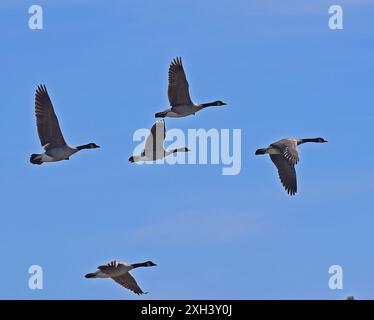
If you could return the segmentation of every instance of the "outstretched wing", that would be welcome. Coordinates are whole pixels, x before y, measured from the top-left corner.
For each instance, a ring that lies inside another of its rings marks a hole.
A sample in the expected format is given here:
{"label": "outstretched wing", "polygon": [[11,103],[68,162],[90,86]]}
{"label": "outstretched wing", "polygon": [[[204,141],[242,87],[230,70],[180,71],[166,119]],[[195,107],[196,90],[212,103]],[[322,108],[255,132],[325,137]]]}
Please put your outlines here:
{"label": "outstretched wing", "polygon": [[284,187],[289,195],[295,195],[297,191],[297,181],[295,167],[291,162],[282,155],[280,154],[270,154],[270,158],[277,168],[280,179]]}
{"label": "outstretched wing", "polygon": [[98,269],[104,273],[109,274],[117,270],[120,264],[120,263],[114,260],[109,263],[108,264],[99,266]]}
{"label": "outstretched wing", "polygon": [[166,133],[165,124],[165,122],[166,121],[163,120],[156,122],[152,127],[149,135],[146,140],[144,153],[150,159],[158,159],[163,157],[164,153],[164,141]]}
{"label": "outstretched wing", "polygon": [[37,127],[38,133],[40,140],[42,146],[46,149],[65,145],[66,143],[60,128],[59,123],[45,85],[38,85],[35,96],[35,110]]}
{"label": "outstretched wing", "polygon": [[170,65],[168,75],[168,97],[170,104],[172,107],[180,105],[191,105],[193,104],[190,97],[189,90],[189,86],[183,67],[181,57],[176,57],[178,58],[173,59]]}
{"label": "outstretched wing", "polygon": [[136,281],[133,277],[129,272],[117,277],[113,277],[112,279],[119,284],[127,289],[131,290],[132,291],[136,294],[138,295],[145,294],[138,285]]}

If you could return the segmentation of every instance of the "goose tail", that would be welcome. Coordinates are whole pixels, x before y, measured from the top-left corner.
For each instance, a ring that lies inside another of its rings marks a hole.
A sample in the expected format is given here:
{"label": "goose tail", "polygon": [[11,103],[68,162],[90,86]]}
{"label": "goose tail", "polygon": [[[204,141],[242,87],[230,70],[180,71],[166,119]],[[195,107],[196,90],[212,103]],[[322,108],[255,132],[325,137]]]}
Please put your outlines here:
{"label": "goose tail", "polygon": [[42,158],[40,154],[32,154],[30,157],[30,163],[40,165],[43,163]]}
{"label": "goose tail", "polygon": [[257,155],[261,155],[266,154],[267,148],[260,148],[262,149],[257,149],[255,153]]}
{"label": "goose tail", "polygon": [[164,112],[157,112],[155,115],[156,118],[165,118],[167,114],[167,111],[162,111]]}
{"label": "goose tail", "polygon": [[96,278],[96,274],[94,273],[89,273],[85,275],[85,278]]}

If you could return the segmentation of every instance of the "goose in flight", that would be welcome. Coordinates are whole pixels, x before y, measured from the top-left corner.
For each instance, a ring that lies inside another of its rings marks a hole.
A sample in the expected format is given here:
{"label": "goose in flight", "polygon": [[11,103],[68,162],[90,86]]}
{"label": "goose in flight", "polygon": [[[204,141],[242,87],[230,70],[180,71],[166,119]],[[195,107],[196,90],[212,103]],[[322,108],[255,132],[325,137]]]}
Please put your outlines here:
{"label": "goose in flight", "polygon": [[184,117],[189,115],[193,115],[197,112],[207,107],[214,106],[222,106],[227,104],[219,100],[210,103],[196,104],[193,103],[190,97],[189,90],[189,86],[184,70],[182,63],[182,59],[178,57],[173,59],[170,65],[168,75],[168,97],[171,108],[166,109],[165,111],[156,113],[155,116],[160,118],[169,117]]}
{"label": "goose in flight", "polygon": [[280,179],[285,189],[290,196],[295,195],[297,191],[297,181],[295,167],[299,160],[298,151],[298,145],[309,142],[322,143],[328,142],[322,138],[298,139],[286,138],[271,144],[269,147],[256,150],[256,155],[269,154],[270,158],[277,168]]}
{"label": "goose in flight", "polygon": [[128,161],[132,163],[142,161],[155,161],[163,158],[174,153],[181,152],[189,152],[190,150],[185,147],[174,149],[164,149],[164,142],[166,134],[165,124],[165,120],[160,120],[155,123],[152,127],[149,135],[146,140],[145,147],[144,151],[139,155],[131,156]]}
{"label": "goose in flight", "polygon": [[40,141],[42,146],[45,150],[45,152],[41,154],[32,154],[30,157],[30,163],[40,165],[45,162],[54,162],[64,160],[69,160],[69,157],[79,151],[85,149],[91,149],[100,148],[95,143],[91,143],[75,147],[71,146],[66,143],[60,128],[59,123],[45,85],[38,85],[35,96],[35,109],[37,129]]}
{"label": "goose in flight", "polygon": [[131,264],[124,262],[113,261],[107,264],[99,266],[97,271],[93,273],[89,273],[85,275],[85,278],[110,278],[125,288],[130,290],[138,295],[145,294],[148,292],[143,292],[132,275],[128,272],[131,270],[140,267],[147,267],[156,266],[156,264],[151,261],[147,261],[143,263],[137,263]]}

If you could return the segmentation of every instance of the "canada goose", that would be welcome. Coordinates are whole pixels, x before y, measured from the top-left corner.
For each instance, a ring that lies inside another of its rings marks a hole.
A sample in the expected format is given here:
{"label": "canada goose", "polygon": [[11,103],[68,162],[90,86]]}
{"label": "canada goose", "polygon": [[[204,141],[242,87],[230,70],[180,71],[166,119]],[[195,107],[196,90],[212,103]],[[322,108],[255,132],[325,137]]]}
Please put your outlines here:
{"label": "canada goose", "polygon": [[168,97],[170,104],[171,108],[165,110],[165,111],[156,113],[155,117],[165,118],[163,117],[183,117],[194,114],[198,111],[207,107],[212,106],[219,106],[226,105],[226,103],[219,101],[215,101],[210,103],[196,104],[193,103],[190,97],[189,90],[189,86],[183,67],[181,57],[176,57],[178,58],[173,59],[170,65],[168,75]]}
{"label": "canada goose", "polygon": [[189,152],[190,150],[184,147],[175,149],[164,149],[164,142],[166,134],[165,124],[164,120],[156,122],[152,127],[149,135],[146,140],[145,148],[141,154],[142,155],[132,156],[128,160],[132,163],[142,161],[153,161],[161,159],[171,154],[178,152]]}
{"label": "canada goose", "polygon": [[91,149],[100,148],[95,143],[91,143],[75,147],[68,145],[65,141],[59,125],[59,123],[45,85],[38,85],[35,96],[35,109],[37,128],[40,141],[42,146],[45,150],[45,152],[41,154],[33,154],[29,157],[31,163],[40,165],[45,162],[54,162],[64,160],[69,160],[70,156],[79,151],[85,149]]}
{"label": "canada goose", "polygon": [[299,160],[298,151],[298,145],[309,142],[322,143],[328,142],[322,138],[302,139],[298,139],[286,138],[271,144],[269,147],[256,150],[256,155],[269,154],[272,161],[278,169],[278,173],[281,181],[287,192],[291,196],[296,194],[297,190],[297,183],[295,167]]}
{"label": "canada goose", "polygon": [[123,262],[112,261],[106,265],[102,265],[98,267],[98,271],[91,273],[86,274],[84,278],[111,278],[122,286],[132,291],[138,295],[145,294],[148,292],[143,292],[133,277],[129,272],[131,270],[135,268],[142,267],[147,267],[156,266],[156,264],[151,261],[147,261],[143,263],[139,263],[131,264]]}

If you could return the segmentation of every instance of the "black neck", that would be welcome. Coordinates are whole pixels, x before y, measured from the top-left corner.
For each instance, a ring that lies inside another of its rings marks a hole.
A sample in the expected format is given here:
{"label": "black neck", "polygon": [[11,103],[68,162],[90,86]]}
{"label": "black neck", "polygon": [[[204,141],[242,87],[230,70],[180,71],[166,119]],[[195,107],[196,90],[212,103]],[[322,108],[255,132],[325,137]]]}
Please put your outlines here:
{"label": "black neck", "polygon": [[200,105],[203,107],[203,108],[212,106],[216,106],[216,102],[213,102],[209,103],[204,103]]}
{"label": "black neck", "polygon": [[76,148],[79,150],[86,149],[90,149],[90,147],[91,149],[90,144],[86,144],[86,145],[77,146]]}
{"label": "black neck", "polygon": [[299,143],[300,144],[310,142],[318,142],[318,139],[316,138],[308,138],[304,139],[301,139]]}
{"label": "black neck", "polygon": [[146,267],[147,265],[145,262],[143,263],[136,263],[132,264],[132,267],[135,268],[142,267]]}

